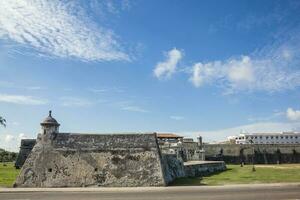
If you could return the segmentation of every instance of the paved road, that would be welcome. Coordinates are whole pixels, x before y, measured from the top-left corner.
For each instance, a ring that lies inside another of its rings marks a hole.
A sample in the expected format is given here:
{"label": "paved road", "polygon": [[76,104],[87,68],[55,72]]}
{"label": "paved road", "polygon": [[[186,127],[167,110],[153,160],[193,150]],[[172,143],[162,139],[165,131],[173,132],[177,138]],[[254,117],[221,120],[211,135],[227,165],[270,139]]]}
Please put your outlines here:
{"label": "paved road", "polygon": [[156,200],[160,199],[175,200],[197,200],[201,199],[216,200],[251,200],[255,199],[258,200],[271,200],[284,199],[289,200],[296,199],[300,199],[300,184],[293,184],[289,185],[264,185],[222,186],[206,187],[208,186],[190,187],[177,187],[155,188],[121,188],[117,189],[113,188],[95,189],[59,189],[37,190],[34,189],[30,190],[14,190],[6,191],[0,190],[0,200],[39,200],[43,199],[48,200],[94,200],[98,199],[105,200],[135,200],[139,199],[146,200]]}

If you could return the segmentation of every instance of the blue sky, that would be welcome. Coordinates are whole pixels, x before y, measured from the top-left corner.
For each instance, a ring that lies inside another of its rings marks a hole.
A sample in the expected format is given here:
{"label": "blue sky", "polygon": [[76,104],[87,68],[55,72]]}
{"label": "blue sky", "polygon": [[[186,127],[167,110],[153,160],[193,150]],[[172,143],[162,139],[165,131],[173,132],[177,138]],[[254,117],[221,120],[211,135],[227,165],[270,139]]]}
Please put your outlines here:
{"label": "blue sky", "polygon": [[102,1],[14,0],[0,1],[0,115],[7,119],[7,128],[0,128],[0,146],[12,150],[17,150],[20,138],[35,138],[39,130],[39,123],[47,114],[50,109],[61,124],[61,132],[103,133],[110,132],[146,132],[150,131],[167,132],[174,132],[193,137],[201,134],[206,141],[223,140],[228,136],[244,132],[300,131],[300,3],[296,1],[199,1],[195,0],[181,1],[177,0],[149,1],[142,0],[132,1]]}

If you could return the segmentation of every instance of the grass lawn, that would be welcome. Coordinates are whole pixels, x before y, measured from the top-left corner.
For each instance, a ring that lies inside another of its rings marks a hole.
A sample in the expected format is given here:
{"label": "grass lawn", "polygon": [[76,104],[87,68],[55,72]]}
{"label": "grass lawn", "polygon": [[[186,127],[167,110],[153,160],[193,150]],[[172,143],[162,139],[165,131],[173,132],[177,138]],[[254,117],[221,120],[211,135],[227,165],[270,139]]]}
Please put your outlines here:
{"label": "grass lawn", "polygon": [[0,187],[12,187],[13,184],[19,172],[19,170],[15,169],[14,164],[15,163],[9,162],[10,163],[5,163],[6,165],[5,167],[4,163],[0,163]]}
{"label": "grass lawn", "polygon": [[[200,177],[192,178],[180,178],[175,180],[171,185],[178,185],[176,186],[185,185],[216,185],[237,184],[260,183],[270,183],[293,182],[300,182],[300,164],[283,164],[279,165],[256,165],[256,171],[252,172],[252,165],[245,165],[244,167],[240,167],[240,165],[227,165],[227,170],[223,172],[205,177],[201,178]],[[0,163],[0,187],[11,187],[15,180],[19,172],[20,171],[14,168],[14,163],[6,163],[6,167],[2,164],[4,163]]]}
{"label": "grass lawn", "polygon": [[256,171],[252,173],[252,165],[245,165],[244,167],[240,167],[240,165],[227,165],[227,170],[223,172],[205,177],[201,178],[200,177],[192,178],[180,178],[175,180],[172,184],[177,186],[184,185],[218,185],[237,184],[260,183],[271,183],[294,182],[300,182],[300,164],[282,164],[278,165],[256,165]]}

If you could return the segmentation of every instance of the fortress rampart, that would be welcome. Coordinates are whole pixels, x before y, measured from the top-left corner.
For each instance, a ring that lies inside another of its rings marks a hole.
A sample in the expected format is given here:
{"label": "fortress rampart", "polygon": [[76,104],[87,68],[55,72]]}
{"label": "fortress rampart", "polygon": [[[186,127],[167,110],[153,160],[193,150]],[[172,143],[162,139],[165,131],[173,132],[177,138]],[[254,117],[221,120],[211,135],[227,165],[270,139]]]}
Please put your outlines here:
{"label": "fortress rampart", "polygon": [[227,163],[231,163],[238,164],[242,162],[247,163],[251,163],[254,158],[254,162],[258,164],[265,164],[288,163],[300,163],[300,144],[240,144],[205,144],[204,146],[205,152],[205,156],[206,160],[222,160]]}
{"label": "fortress rampart", "polygon": [[119,134],[86,134],[64,133],[59,132],[59,128],[60,124],[52,117],[50,111],[48,116],[41,124],[41,131],[36,140],[22,140],[21,144],[20,153],[16,166],[24,163],[14,185],[16,187],[100,187],[98,186],[121,187],[154,186],[166,186],[176,178],[180,177],[189,176],[202,175],[227,169],[224,162],[216,162],[211,165],[208,163],[184,163],[182,159],[178,159],[176,155],[162,155],[158,143],[156,133],[149,133],[143,134],[139,133]]}
{"label": "fortress rampart", "polygon": [[77,187],[100,186],[162,186],[166,185],[162,168],[161,158],[156,139],[155,134],[121,134],[99,135],[71,134],[69,133],[59,133],[49,144],[40,139],[34,147],[26,161],[16,182],[16,186],[27,187]]}

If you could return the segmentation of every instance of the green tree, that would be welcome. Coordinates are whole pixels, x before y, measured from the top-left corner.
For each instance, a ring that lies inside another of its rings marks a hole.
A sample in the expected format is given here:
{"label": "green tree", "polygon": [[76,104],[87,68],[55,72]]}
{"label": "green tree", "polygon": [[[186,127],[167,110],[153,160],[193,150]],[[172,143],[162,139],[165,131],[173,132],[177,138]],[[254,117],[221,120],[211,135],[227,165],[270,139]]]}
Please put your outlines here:
{"label": "green tree", "polygon": [[6,126],[6,120],[2,117],[0,115],[0,125],[4,126],[5,128]]}

